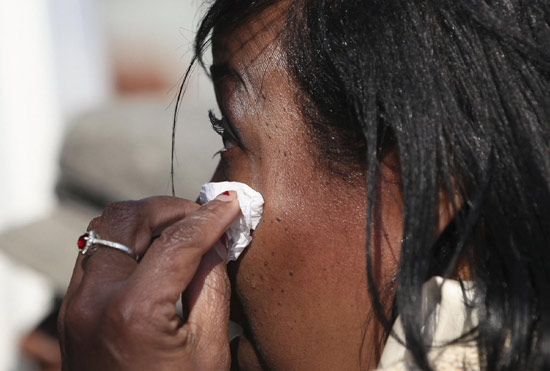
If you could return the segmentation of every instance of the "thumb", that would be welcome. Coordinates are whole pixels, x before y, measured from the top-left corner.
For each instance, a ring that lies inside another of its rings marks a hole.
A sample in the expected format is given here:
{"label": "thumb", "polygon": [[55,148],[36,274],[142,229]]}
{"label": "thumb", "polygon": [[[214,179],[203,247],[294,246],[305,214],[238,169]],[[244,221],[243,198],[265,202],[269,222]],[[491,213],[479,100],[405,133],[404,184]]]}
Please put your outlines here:
{"label": "thumb", "polygon": [[211,365],[203,365],[205,369],[214,369],[218,370],[229,369],[230,361],[230,355],[228,333],[231,287],[224,262],[220,258],[213,247],[209,252],[204,255],[196,274],[183,295],[183,305],[188,314],[186,324],[196,337],[197,341],[196,348],[200,355],[200,359],[215,363]]}

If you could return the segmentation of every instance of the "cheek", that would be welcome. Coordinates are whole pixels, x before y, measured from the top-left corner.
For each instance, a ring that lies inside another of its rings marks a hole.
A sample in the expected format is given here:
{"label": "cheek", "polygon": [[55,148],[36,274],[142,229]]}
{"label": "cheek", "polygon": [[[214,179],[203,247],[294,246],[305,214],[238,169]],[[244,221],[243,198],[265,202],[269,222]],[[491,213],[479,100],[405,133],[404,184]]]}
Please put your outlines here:
{"label": "cheek", "polygon": [[[364,205],[358,202],[355,209],[347,207],[347,213],[342,213],[331,189],[310,175],[311,171],[293,168],[293,162],[287,161],[285,167],[276,163],[257,169],[262,175],[255,185],[265,198],[266,202],[261,223],[255,232],[251,246],[241,258],[234,279],[235,291],[252,332],[268,363],[283,365],[280,369],[321,369],[315,363],[329,354],[339,353],[344,357],[350,356],[344,349],[353,347],[356,352],[362,336],[362,325],[365,321],[366,313],[364,309],[367,304],[364,276],[364,255],[361,249],[355,249],[363,235],[362,226]],[[300,339],[290,347],[288,339]],[[331,369],[338,369],[341,364],[330,364]],[[335,338],[342,339],[338,344],[333,343]],[[348,322],[342,321],[342,317],[352,319]]]}
{"label": "cheek", "polygon": [[[286,135],[277,135],[275,123],[290,122],[283,120],[275,120],[269,123],[269,131],[256,143],[259,150],[251,155],[237,148],[223,154],[226,180],[245,182],[262,194],[266,202],[262,219],[251,244],[239,261],[228,266],[233,284],[235,304],[253,334],[256,349],[267,363],[280,369],[352,369],[351,361],[355,362],[363,344],[364,330],[370,314],[365,273],[365,239],[366,207],[363,187],[353,187],[340,181],[318,167],[298,134],[292,132],[288,127]],[[376,233],[375,254],[377,268],[391,265],[383,262],[388,259],[387,249],[382,248],[383,240],[397,240],[397,236]],[[391,212],[381,212],[377,217],[379,224],[390,220]],[[378,268],[376,274],[385,280],[389,273]]]}
{"label": "cheek", "polygon": [[252,177],[253,179],[249,158],[244,150],[239,147],[235,147],[231,149],[221,153],[221,157],[219,167],[221,170],[222,179],[219,181],[236,181],[244,183],[254,188],[255,188],[252,182]]}

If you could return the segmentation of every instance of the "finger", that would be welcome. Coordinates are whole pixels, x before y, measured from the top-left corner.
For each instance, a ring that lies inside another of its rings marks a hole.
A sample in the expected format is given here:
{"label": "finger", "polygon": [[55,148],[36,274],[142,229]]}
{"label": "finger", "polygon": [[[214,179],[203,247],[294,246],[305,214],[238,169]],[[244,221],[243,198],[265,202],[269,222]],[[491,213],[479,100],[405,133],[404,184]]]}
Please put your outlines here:
{"label": "finger", "polygon": [[220,195],[214,200],[204,205],[186,218],[165,229],[159,238],[155,240],[141,262],[135,274],[132,278],[136,291],[143,292],[143,288],[147,287],[147,294],[157,298],[157,300],[165,300],[175,305],[181,294],[186,288],[196,272],[202,257],[220,238],[240,212],[239,206],[235,191],[226,196]]}
{"label": "finger", "polygon": [[[156,196],[136,201],[129,201],[112,204],[106,208],[101,217],[93,219],[88,229],[96,231],[102,239],[117,242],[129,247],[137,255],[142,255],[150,244],[152,239],[157,236],[168,226],[185,217],[200,207],[200,206],[190,201],[178,198],[166,196]],[[134,270],[137,265],[136,260],[124,252],[108,247],[100,246],[96,251],[86,256],[79,255],[77,259],[67,294],[69,298],[84,283],[94,286],[98,286],[126,279]]]}
{"label": "finger", "polygon": [[186,290],[183,297],[183,303],[188,311],[188,315],[186,323],[180,332],[183,336],[193,333],[194,338],[198,339],[197,350],[201,359],[210,360],[220,363],[207,369],[224,369],[224,365],[230,362],[229,342],[228,334],[231,287],[226,270],[226,264],[218,255],[214,249],[210,249],[203,257],[196,273]]}
{"label": "finger", "polygon": [[136,201],[128,201],[118,202],[108,205],[104,211],[101,217],[94,219],[90,224],[89,230],[92,229],[99,234],[104,239],[115,241],[131,247],[133,251],[136,255],[142,255],[150,244],[152,238],[157,236],[169,225],[185,217],[189,214],[198,209],[200,205],[184,199],[167,196],[155,196]]}
{"label": "finger", "polygon": [[[200,205],[179,198],[160,196],[132,202],[126,202],[112,205],[106,209],[102,216],[94,219],[90,224],[88,230],[94,230],[99,233],[102,238],[125,244],[131,248],[136,248],[135,240],[143,245],[140,251],[140,246],[137,246],[137,252],[145,251],[153,237],[161,233],[164,228],[196,210]],[[101,247],[91,256],[85,256],[78,254],[70,284],[60,311],[58,325],[62,344],[66,334],[66,323],[67,311],[79,293],[80,301],[86,302],[86,298],[98,298],[99,293],[103,296],[108,295],[108,284],[125,278],[135,269],[136,263],[132,258],[119,251],[106,247]]]}

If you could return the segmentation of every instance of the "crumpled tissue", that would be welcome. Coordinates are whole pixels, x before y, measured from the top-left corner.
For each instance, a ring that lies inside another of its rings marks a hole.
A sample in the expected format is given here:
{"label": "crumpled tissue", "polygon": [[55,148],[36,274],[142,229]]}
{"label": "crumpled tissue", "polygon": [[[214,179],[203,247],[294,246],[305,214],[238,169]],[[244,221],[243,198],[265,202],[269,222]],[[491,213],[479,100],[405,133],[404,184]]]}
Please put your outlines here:
{"label": "crumpled tissue", "polygon": [[235,191],[241,210],[241,214],[230,226],[226,232],[227,240],[227,253],[224,247],[218,243],[215,247],[219,256],[227,262],[238,259],[241,254],[250,243],[252,239],[251,230],[255,230],[262,216],[264,200],[261,194],[243,183],[237,182],[212,182],[202,185],[200,193],[200,203],[204,204],[212,200],[220,194],[226,191]]}

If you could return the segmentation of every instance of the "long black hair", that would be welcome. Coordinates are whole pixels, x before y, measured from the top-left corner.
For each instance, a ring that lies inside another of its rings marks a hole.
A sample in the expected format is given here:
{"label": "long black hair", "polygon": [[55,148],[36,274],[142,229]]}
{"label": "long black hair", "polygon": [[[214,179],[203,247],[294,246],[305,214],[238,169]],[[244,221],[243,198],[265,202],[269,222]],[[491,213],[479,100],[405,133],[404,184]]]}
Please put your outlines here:
{"label": "long black hair", "polygon": [[[329,133],[337,138],[328,149],[330,157],[336,164],[364,164],[367,170],[368,226],[371,220],[380,155],[389,148],[396,150],[399,156],[404,212],[403,240],[398,270],[394,307],[401,315],[406,344],[419,368],[430,369],[421,333],[420,310],[422,284],[433,275],[451,276],[459,261],[465,261],[475,286],[479,324],[475,332],[483,367],[489,370],[550,369],[550,4],[544,0],[288,0],[289,10],[282,36],[289,70],[301,89],[300,98],[306,120],[321,140]],[[213,0],[201,23],[196,37],[194,62],[200,63],[214,28],[232,29],[278,0]],[[441,192],[446,192],[455,212],[455,218],[438,242],[433,243],[438,197]],[[369,290],[378,317],[388,330],[393,319],[386,317],[373,281],[369,227],[367,231],[366,262]]]}

